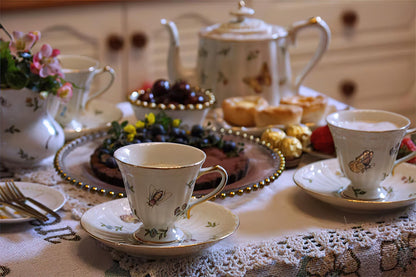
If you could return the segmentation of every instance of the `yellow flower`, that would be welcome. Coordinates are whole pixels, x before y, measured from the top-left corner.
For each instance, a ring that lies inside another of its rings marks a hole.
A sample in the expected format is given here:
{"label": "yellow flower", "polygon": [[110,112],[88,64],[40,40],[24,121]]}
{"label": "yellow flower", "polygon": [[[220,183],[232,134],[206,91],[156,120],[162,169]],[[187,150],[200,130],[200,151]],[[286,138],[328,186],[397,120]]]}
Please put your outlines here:
{"label": "yellow flower", "polygon": [[137,129],[138,128],[144,128],[145,126],[145,122],[144,122],[140,120],[138,121],[137,121],[135,125]]}
{"label": "yellow flower", "polygon": [[134,135],[136,134],[136,130],[135,126],[131,125],[133,124],[127,124],[129,125],[125,126],[123,130],[129,134],[134,134]]}
{"label": "yellow flower", "polygon": [[148,113],[150,114],[146,114],[145,117],[147,121],[148,124],[151,125],[155,123],[155,115],[152,113]]}
{"label": "yellow flower", "polygon": [[128,134],[127,137],[127,141],[129,142],[133,141],[133,140],[135,136],[135,134],[131,133],[132,134]]}
{"label": "yellow flower", "polygon": [[181,124],[181,120],[179,119],[174,119],[172,123],[173,127],[177,127]]}

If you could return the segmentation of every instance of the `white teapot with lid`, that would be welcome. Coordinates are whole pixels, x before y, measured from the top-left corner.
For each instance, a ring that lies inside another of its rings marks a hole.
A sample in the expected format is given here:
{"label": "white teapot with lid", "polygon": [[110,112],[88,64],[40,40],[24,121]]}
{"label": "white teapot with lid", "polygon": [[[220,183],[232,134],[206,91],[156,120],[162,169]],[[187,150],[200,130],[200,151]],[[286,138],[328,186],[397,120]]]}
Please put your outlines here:
{"label": "white teapot with lid", "polygon": [[[254,14],[254,10],[245,6],[245,2],[240,0],[238,10],[231,12],[236,18],[226,23],[213,25],[200,30],[198,55],[196,68],[184,68],[180,61],[179,51],[180,47],[178,32],[175,23],[162,18],[162,23],[169,31],[171,43],[168,55],[168,71],[169,79],[173,81],[180,79],[186,80],[193,85],[212,90],[219,104],[227,97],[252,95],[260,95],[274,105],[278,105],[281,97],[297,94],[300,86],[305,77],[317,63],[327,49],[331,35],[328,25],[319,17],[313,17],[308,20],[293,23],[289,28],[267,24],[263,20],[249,18]],[[292,79],[288,47],[295,42],[298,31],[306,28],[316,28],[320,30],[320,42],[314,55],[299,75]]]}

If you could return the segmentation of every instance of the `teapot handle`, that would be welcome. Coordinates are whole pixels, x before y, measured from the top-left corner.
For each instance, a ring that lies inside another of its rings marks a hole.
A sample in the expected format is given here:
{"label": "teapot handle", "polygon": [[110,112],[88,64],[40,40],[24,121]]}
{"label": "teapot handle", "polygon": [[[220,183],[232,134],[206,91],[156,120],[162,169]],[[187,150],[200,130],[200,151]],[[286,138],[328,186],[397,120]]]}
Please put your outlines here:
{"label": "teapot handle", "polygon": [[328,48],[331,35],[330,29],[324,20],[319,17],[313,17],[308,20],[295,22],[288,30],[288,36],[292,44],[296,44],[296,38],[298,31],[303,29],[312,27],[320,29],[320,41],[314,55],[308,63],[298,75],[295,79],[293,86],[294,92],[297,94],[299,91],[300,86],[306,76],[318,62],[321,58],[324,53]]}

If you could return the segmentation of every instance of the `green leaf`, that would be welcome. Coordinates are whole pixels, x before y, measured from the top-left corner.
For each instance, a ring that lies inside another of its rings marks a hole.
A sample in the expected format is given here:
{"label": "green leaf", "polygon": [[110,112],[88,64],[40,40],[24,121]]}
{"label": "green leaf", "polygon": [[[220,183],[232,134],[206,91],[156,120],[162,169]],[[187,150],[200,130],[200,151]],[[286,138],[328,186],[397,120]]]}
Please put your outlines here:
{"label": "green leaf", "polygon": [[6,72],[5,76],[7,83],[10,88],[17,89],[21,89],[25,87],[28,83],[28,79],[26,75],[20,71],[19,71],[15,70],[17,71],[12,71]]}

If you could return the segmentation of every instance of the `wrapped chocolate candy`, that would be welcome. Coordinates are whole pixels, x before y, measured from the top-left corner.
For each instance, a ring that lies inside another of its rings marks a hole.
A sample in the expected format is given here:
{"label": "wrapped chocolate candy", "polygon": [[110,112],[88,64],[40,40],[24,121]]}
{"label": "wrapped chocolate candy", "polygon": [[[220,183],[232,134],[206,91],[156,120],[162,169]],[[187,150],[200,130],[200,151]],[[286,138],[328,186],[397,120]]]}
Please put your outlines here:
{"label": "wrapped chocolate candy", "polygon": [[261,136],[261,140],[266,141],[264,142],[270,143],[272,149],[273,148],[277,148],[282,140],[282,139],[286,137],[286,133],[282,130],[277,128],[268,128],[263,132]]}
{"label": "wrapped chocolate candy", "polygon": [[282,139],[278,146],[285,158],[289,160],[292,159],[300,158],[303,152],[302,149],[303,149],[300,140],[295,137],[289,136],[287,136],[283,139]]}
{"label": "wrapped chocolate candy", "polygon": [[295,125],[290,125],[286,130],[286,134],[289,136],[296,137],[302,144],[304,148],[310,145],[310,138],[312,133],[311,129],[307,126],[303,124],[299,124]]}

